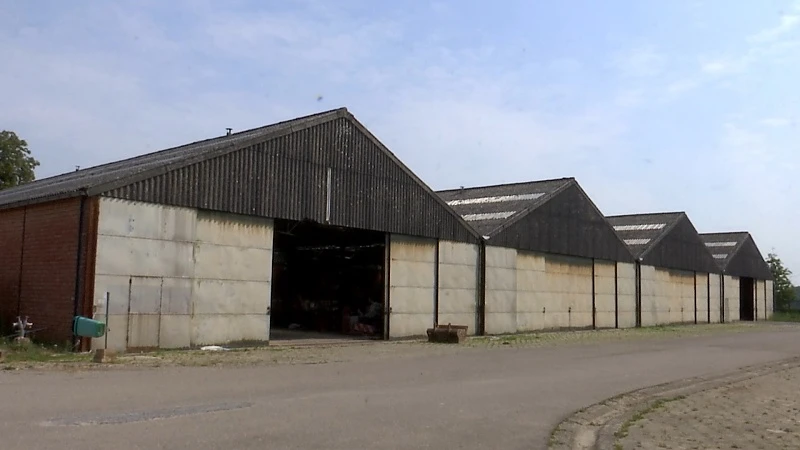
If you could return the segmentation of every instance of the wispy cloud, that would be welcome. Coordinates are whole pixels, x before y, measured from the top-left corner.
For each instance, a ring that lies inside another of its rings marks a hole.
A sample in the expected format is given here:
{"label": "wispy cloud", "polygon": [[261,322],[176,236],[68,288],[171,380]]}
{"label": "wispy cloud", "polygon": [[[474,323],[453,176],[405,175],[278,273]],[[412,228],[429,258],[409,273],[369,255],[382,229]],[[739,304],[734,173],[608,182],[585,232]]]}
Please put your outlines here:
{"label": "wispy cloud", "polygon": [[773,27],[762,30],[752,35],[747,38],[748,42],[756,44],[761,44],[773,42],[796,30],[800,24],[800,13],[783,14],[778,24]]}
{"label": "wispy cloud", "polygon": [[653,46],[647,45],[620,52],[612,59],[612,65],[624,75],[631,77],[651,77],[659,75],[663,72],[666,62],[666,57]]}
{"label": "wispy cloud", "polygon": [[760,123],[765,126],[770,127],[776,128],[785,127],[794,123],[791,119],[782,117],[771,117],[765,118],[760,120]]}

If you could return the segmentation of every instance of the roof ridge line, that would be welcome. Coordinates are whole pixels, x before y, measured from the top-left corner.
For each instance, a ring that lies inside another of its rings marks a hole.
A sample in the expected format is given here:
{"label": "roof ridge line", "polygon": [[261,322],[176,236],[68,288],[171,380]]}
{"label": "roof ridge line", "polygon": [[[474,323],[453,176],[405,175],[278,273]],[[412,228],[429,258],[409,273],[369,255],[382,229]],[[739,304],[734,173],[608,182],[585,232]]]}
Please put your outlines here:
{"label": "roof ridge line", "polygon": [[518,212],[486,234],[490,237],[509,227],[551,200],[557,195],[573,184],[577,184],[577,182],[574,178],[570,178],[566,183],[551,192],[544,195],[535,205],[531,205]]}
{"label": "roof ridge line", "polygon": [[489,188],[496,187],[513,186],[518,185],[540,183],[556,181],[562,181],[575,180],[575,177],[560,177],[562,178],[557,178],[538,180],[521,181],[517,182],[474,186],[454,188],[439,190],[434,191],[440,193],[453,192],[465,190],[469,190]]}

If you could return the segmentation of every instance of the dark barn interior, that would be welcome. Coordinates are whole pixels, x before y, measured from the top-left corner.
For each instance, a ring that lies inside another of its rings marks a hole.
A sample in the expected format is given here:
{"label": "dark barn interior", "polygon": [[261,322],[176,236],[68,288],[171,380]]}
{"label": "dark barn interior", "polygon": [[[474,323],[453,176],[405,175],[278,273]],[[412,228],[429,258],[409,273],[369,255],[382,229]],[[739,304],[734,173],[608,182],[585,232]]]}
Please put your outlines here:
{"label": "dark barn interior", "polygon": [[385,233],[328,226],[309,221],[275,220],[271,313],[271,340],[321,337],[333,334],[375,338],[383,338],[384,273]]}
{"label": "dark barn interior", "polygon": [[755,321],[754,298],[754,279],[747,277],[740,277],[740,320],[745,321]]}

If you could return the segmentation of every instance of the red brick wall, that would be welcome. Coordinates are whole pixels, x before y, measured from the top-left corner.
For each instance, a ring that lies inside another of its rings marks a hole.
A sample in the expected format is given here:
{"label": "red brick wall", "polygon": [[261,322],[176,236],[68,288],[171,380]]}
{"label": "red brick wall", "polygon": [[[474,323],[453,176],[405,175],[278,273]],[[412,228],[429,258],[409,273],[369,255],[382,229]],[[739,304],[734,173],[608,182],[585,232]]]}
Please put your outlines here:
{"label": "red brick wall", "polygon": [[[91,301],[93,288],[94,244],[96,240],[96,200],[88,199],[84,206],[83,250],[81,257],[81,271],[77,272],[81,199],[76,198],[29,206],[22,209],[0,211],[0,231],[8,229],[14,233],[0,233],[0,251],[7,249],[13,250],[14,241],[21,244],[21,267],[19,249],[12,268],[0,272],[0,287],[4,300],[1,311],[4,321],[17,315],[17,301],[20,315],[27,315],[37,331],[33,338],[37,341],[64,344],[72,338],[71,324],[74,311],[74,299],[77,279],[81,278],[81,298],[78,314],[91,314]],[[19,289],[14,288],[15,281]]]}
{"label": "red brick wall", "polygon": [[25,213],[24,208],[0,212],[0,254],[2,258],[0,265],[0,335],[5,336],[12,332],[12,323],[16,318],[19,298],[20,266],[22,250],[23,223]]}

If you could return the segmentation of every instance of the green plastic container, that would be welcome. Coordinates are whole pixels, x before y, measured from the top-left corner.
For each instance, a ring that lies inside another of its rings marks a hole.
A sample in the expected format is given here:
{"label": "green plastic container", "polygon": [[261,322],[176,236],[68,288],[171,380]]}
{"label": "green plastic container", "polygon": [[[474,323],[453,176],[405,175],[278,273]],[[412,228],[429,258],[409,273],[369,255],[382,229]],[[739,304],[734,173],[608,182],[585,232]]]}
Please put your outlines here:
{"label": "green plastic container", "polygon": [[75,316],[73,323],[73,333],[78,336],[95,338],[102,337],[106,331],[106,323],[89,318],[80,316]]}

